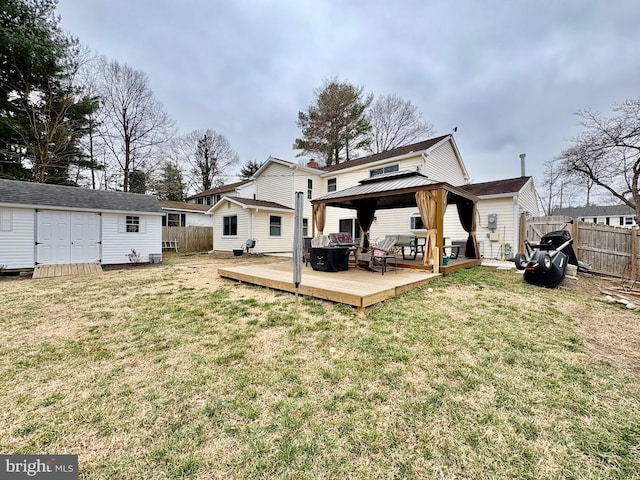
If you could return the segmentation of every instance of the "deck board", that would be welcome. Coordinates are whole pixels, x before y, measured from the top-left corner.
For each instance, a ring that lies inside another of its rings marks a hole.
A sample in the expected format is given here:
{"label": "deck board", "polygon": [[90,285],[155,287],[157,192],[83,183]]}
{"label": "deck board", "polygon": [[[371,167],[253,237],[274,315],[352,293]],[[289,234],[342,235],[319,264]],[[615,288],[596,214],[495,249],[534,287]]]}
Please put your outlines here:
{"label": "deck board", "polygon": [[62,276],[78,275],[102,273],[102,266],[98,263],[86,263],[84,264],[69,264],[47,265],[37,265],[34,269],[32,277],[33,279],[57,277]]}
{"label": "deck board", "polygon": [[[335,272],[325,272],[315,271],[309,266],[303,266],[302,279],[299,289],[299,294],[339,303],[343,303],[357,307],[361,309],[376,304],[428,283],[434,278],[441,276],[427,271],[414,269],[399,269],[395,271],[391,269],[383,275],[379,272],[374,272],[364,269],[352,267],[345,271]],[[256,264],[225,268],[221,268],[217,271],[221,277],[279,290],[295,293],[295,287],[292,280],[292,261],[287,261],[260,265]]]}

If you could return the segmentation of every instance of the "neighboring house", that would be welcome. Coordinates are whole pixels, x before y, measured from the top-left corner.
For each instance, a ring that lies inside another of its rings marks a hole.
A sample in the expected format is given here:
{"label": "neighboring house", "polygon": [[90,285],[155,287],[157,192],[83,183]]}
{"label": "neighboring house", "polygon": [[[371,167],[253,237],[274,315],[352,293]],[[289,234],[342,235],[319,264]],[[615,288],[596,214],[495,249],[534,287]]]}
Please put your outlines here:
{"label": "neighboring house", "polygon": [[[460,187],[479,198],[476,222],[476,231],[480,253],[484,257],[490,258],[499,257],[509,258],[516,253],[519,243],[519,230],[520,214],[525,213],[529,216],[539,216],[537,197],[532,177],[523,176],[514,178],[480,183],[468,184]],[[445,236],[451,241],[466,239],[466,233],[460,226],[455,209],[449,210],[445,213],[444,224]]]}
{"label": "neighboring house", "polygon": [[211,216],[207,213],[211,206],[192,203],[162,200],[159,202],[164,214],[162,221],[162,226],[173,226],[180,227],[193,226],[212,227],[213,225]]}
{"label": "neighboring house", "polygon": [[[239,195],[221,195],[221,202],[211,209],[214,227],[214,249],[227,251],[238,247],[249,238],[256,238],[255,252],[290,252],[292,247],[295,192],[304,192],[303,236],[313,236],[317,234],[313,219],[311,200],[335,191],[339,191],[358,185],[361,180],[398,171],[417,171],[435,182],[445,182],[454,186],[467,186],[469,175],[452,135],[445,135],[321,169],[315,161],[300,165],[272,157],[268,158],[252,178],[255,189],[255,196],[243,198]],[[486,212],[500,214],[500,227],[517,234],[516,203],[518,211],[538,212],[531,177],[524,177],[524,181],[516,179],[502,181],[495,192],[487,190],[484,200],[490,204]],[[378,210],[370,232],[370,239],[381,238],[388,234],[427,236],[417,207],[389,210]],[[355,239],[361,236],[355,210],[327,207],[324,233],[347,232]],[[451,222],[445,224],[445,235],[453,239],[467,237],[453,230],[447,235],[447,226],[451,223],[451,229],[458,228],[464,233],[458,221],[454,226],[454,217],[450,216]],[[256,209],[247,199],[269,204]],[[497,204],[502,208],[509,204],[509,215],[502,214]],[[507,239],[514,243],[513,233]]]}
{"label": "neighboring house", "polygon": [[186,199],[187,202],[205,205],[214,205],[224,196],[234,196],[246,198],[255,198],[255,186],[253,180],[245,180],[207,190],[191,196]]}
{"label": "neighboring house", "polygon": [[134,248],[145,263],[151,254],[161,254],[161,221],[163,213],[156,197],[122,192],[90,190],[81,188],[0,179],[0,265],[7,269],[34,268],[36,264],[59,264],[82,263],[120,264],[129,262],[128,256]]}
{"label": "neighboring house", "polygon": [[630,207],[626,205],[614,205],[612,206],[595,206],[581,207],[559,208],[554,209],[553,215],[562,215],[574,218],[578,218],[584,222],[602,224],[630,228],[638,226],[635,220],[635,211]]}

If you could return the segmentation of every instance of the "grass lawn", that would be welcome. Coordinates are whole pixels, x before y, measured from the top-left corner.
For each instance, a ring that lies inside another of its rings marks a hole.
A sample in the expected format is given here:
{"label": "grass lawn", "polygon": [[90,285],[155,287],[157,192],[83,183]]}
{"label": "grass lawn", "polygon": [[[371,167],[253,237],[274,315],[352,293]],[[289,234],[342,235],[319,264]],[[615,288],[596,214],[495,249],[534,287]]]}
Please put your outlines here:
{"label": "grass lawn", "polygon": [[424,287],[360,313],[350,307],[306,298],[296,307],[294,296],[219,279],[215,270],[227,260],[199,257],[171,257],[164,265],[106,272],[102,275],[38,280],[0,281],[0,453],[78,453],[81,479],[210,479],[214,478],[365,479],[409,478],[420,479],[636,479],[640,477],[640,374],[638,362],[640,316],[589,294],[529,286],[516,273],[478,267],[431,282],[432,294]]}

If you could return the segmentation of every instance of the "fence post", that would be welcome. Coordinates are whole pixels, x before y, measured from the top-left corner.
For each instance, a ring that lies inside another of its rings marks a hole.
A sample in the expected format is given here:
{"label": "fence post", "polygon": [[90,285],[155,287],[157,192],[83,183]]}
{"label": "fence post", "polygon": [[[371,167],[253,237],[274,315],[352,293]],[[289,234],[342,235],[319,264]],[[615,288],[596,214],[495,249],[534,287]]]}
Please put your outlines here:
{"label": "fence post", "polygon": [[637,277],[637,262],[638,264],[637,257],[637,229],[632,227],[631,232],[631,279],[636,281]]}
{"label": "fence post", "polygon": [[580,220],[577,218],[572,218],[571,223],[572,221],[572,229],[571,233],[573,240],[573,245],[576,258],[580,259],[579,246],[580,237],[579,232],[579,224]]}
{"label": "fence post", "polygon": [[527,217],[524,211],[520,214],[518,240],[517,252],[526,252],[525,248],[526,230]]}

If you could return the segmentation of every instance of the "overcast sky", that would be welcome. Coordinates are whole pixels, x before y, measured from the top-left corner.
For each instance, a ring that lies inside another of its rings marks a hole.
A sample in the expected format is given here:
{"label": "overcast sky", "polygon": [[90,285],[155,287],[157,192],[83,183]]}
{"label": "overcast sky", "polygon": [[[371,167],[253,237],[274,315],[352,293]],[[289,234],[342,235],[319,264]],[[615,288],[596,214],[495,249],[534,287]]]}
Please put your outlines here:
{"label": "overcast sky", "polygon": [[543,162],[559,154],[579,131],[575,111],[588,108],[608,113],[612,104],[640,96],[640,28],[640,1],[606,1],[442,0],[288,0],[59,0],[62,27],[94,51],[147,73],[156,96],[182,132],[210,128],[226,136],[242,161],[263,161],[271,155],[297,163],[292,144],[301,133],[296,125],[297,113],[313,103],[315,90],[327,78],[340,77],[376,95],[394,93],[415,104],[440,135],[459,127],[454,137],[473,181],[479,182],[520,176],[519,153],[526,153],[526,172],[540,182]]}

